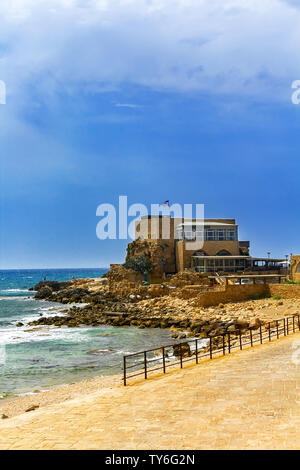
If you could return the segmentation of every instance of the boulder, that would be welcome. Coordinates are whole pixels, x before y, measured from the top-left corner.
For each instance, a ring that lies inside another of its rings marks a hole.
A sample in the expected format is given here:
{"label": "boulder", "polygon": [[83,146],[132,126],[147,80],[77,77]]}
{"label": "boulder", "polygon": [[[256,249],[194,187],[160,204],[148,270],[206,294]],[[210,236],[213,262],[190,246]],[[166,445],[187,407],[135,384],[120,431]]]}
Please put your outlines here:
{"label": "boulder", "polygon": [[236,321],[236,325],[241,329],[248,328],[249,324],[249,321],[246,319],[242,317],[239,317]]}
{"label": "boulder", "polygon": [[182,355],[182,357],[188,357],[192,354],[191,353],[190,347],[188,343],[181,343],[181,347],[179,344],[173,346],[173,352],[176,357],[180,357],[180,352]]}
{"label": "boulder", "polygon": [[43,287],[42,287],[36,292],[35,297],[37,299],[44,299],[50,297],[51,297],[53,291],[52,290],[49,286],[45,286]]}
{"label": "boulder", "polygon": [[227,332],[231,333],[235,332],[236,328],[234,324],[230,325],[227,327]]}
{"label": "boulder", "polygon": [[249,328],[252,329],[258,329],[262,323],[261,319],[259,317],[255,317],[251,319],[249,324]]}

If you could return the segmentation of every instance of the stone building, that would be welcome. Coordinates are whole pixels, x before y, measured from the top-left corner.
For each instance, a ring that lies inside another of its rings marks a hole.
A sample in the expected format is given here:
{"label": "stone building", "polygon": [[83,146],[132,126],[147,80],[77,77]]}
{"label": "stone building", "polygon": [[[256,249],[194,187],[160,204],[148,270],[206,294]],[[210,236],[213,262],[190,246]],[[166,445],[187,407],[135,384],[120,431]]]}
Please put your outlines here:
{"label": "stone building", "polygon": [[182,271],[187,268],[202,272],[229,272],[276,271],[280,272],[284,259],[258,258],[251,257],[249,253],[250,241],[239,241],[238,226],[235,219],[184,219],[161,216],[146,216],[137,221],[135,227],[135,237],[136,241],[151,243],[155,241],[160,245],[164,246],[165,257],[161,258],[162,270],[167,274]]}
{"label": "stone building", "polygon": [[294,281],[300,282],[300,255],[292,255],[290,261],[291,276]]}

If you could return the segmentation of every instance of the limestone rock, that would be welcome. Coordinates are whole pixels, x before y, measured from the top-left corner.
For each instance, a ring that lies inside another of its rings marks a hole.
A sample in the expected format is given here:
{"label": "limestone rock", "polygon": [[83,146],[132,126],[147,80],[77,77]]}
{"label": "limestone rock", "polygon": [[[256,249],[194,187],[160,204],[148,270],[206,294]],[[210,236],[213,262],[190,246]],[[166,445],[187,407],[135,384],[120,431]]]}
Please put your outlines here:
{"label": "limestone rock", "polygon": [[261,319],[259,317],[255,317],[251,319],[250,318],[249,328],[254,329],[255,329],[259,328],[262,323]]}
{"label": "limestone rock", "polygon": [[237,326],[241,328],[246,328],[250,325],[249,324],[248,320],[242,317],[238,317],[238,319],[236,321]]}
{"label": "limestone rock", "polygon": [[182,353],[182,357],[190,356],[191,354],[190,347],[188,343],[181,343],[181,345],[174,345],[173,347],[173,351],[175,356],[179,358]]}
{"label": "limestone rock", "polygon": [[39,405],[33,405],[31,406],[24,411],[27,412],[28,412],[36,410],[38,407],[39,409]]}

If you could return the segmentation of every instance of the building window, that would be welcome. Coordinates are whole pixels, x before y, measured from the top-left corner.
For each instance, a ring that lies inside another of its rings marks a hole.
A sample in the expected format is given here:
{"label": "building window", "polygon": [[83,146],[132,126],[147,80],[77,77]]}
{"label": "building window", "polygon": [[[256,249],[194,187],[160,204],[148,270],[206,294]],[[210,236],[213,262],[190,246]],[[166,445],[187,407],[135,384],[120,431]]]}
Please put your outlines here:
{"label": "building window", "polygon": [[235,230],[227,230],[227,240],[233,241],[237,240],[237,235]]}
{"label": "building window", "polygon": [[176,232],[176,237],[174,237],[178,240],[183,240],[184,236],[184,233],[182,229],[177,229]]}
{"label": "building window", "polygon": [[242,258],[242,260],[236,260],[236,266],[237,268],[241,268],[245,266],[245,262]]}
{"label": "building window", "polygon": [[195,232],[191,231],[184,231],[184,238],[188,240],[194,240],[195,238]]}
{"label": "building window", "polygon": [[225,241],[225,230],[218,230],[217,233],[217,240],[223,241],[224,239]]}
{"label": "building window", "polygon": [[216,270],[218,267],[218,269],[222,268],[223,270],[223,261],[225,261],[221,259],[217,259],[215,260],[215,264]]}
{"label": "building window", "polygon": [[226,258],[225,263],[225,267],[229,267],[227,268],[234,267],[235,265],[235,260],[231,259],[227,260]]}
{"label": "building window", "polygon": [[205,240],[204,239],[204,231],[202,230],[198,230],[195,232],[196,236],[196,240],[201,241]]}
{"label": "building window", "polygon": [[215,234],[214,230],[207,230],[206,233],[206,240],[211,241],[215,240]]}

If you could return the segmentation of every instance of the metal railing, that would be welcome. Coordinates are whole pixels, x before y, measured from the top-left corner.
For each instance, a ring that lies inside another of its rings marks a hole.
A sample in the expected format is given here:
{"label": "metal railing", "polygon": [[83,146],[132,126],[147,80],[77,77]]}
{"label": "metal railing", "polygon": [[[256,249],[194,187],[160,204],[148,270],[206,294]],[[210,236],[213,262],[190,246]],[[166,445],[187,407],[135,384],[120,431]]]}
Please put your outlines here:
{"label": "metal railing", "polygon": [[282,336],[286,336],[298,329],[300,332],[300,315],[298,314],[292,316],[267,322],[255,329],[250,329],[244,334],[227,332],[223,334],[201,339],[197,338],[181,342],[175,342],[171,344],[143,351],[133,353],[123,356],[123,382],[125,387],[129,379],[143,375],[146,380],[152,372],[161,371],[165,374],[168,368],[173,368],[178,365],[182,368],[184,363],[193,361],[197,364],[202,360],[207,358],[211,359],[218,356],[229,354],[235,349],[242,349],[250,345],[252,347],[257,343],[269,342]]}

